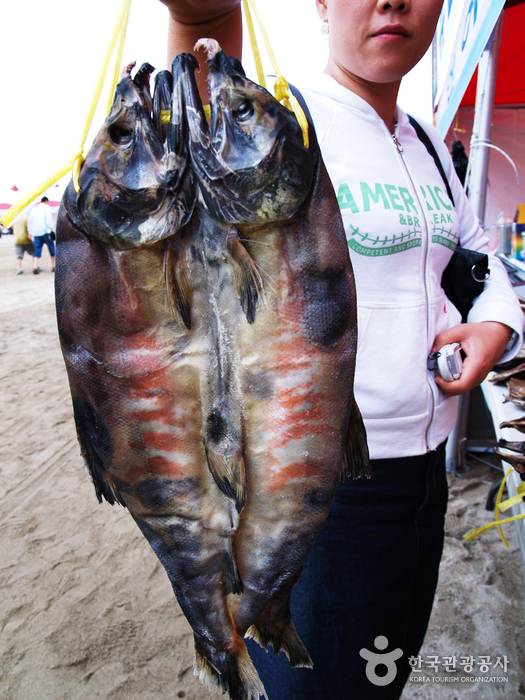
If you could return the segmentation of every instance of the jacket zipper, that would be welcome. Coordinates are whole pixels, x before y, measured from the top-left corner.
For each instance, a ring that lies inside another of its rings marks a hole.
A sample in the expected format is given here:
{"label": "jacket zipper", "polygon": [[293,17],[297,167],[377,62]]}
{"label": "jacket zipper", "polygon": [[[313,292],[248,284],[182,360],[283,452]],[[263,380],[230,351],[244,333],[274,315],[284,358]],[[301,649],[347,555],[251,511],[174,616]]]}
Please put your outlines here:
{"label": "jacket zipper", "polygon": [[[395,134],[391,134],[392,139],[399,153],[403,153],[403,148],[401,144],[397,138],[396,134],[394,133]],[[406,170],[406,165],[405,168]]]}
{"label": "jacket zipper", "polygon": [[[405,171],[414,191],[416,199],[420,209],[422,218],[424,222],[424,244],[426,247],[424,253],[424,260],[423,281],[427,312],[426,321],[427,326],[426,331],[427,340],[429,335],[429,320],[430,316],[429,299],[427,283],[427,273],[429,262],[430,249],[429,232],[427,221],[417,187],[413,180],[403,155],[403,147],[397,137],[395,131],[391,136]],[[427,426],[425,434],[426,450],[430,452],[429,441],[430,432],[434,417],[436,401],[435,391],[431,382],[427,379],[430,390],[431,402],[430,419]],[[394,129],[397,130],[397,124]]]}

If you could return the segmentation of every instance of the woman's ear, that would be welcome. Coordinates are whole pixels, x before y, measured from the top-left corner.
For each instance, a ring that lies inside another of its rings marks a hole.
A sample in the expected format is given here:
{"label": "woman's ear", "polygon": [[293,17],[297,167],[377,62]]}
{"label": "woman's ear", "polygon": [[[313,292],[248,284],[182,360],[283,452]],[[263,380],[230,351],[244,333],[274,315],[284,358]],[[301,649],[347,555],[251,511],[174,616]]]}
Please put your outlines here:
{"label": "woman's ear", "polygon": [[327,19],[327,1],[329,0],[315,0],[315,3],[317,11],[321,20],[324,21]]}

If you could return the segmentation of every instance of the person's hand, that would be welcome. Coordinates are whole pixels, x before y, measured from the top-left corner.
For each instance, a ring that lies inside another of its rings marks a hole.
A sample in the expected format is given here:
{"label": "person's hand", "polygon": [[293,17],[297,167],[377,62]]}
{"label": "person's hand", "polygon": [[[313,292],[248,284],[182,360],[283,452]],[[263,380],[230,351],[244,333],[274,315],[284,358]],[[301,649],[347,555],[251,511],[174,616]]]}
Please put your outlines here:
{"label": "person's hand", "polygon": [[205,23],[229,12],[240,5],[241,0],[161,0],[161,2],[167,6],[172,17],[175,21],[185,24],[198,24]]}
{"label": "person's hand", "polygon": [[202,38],[212,38],[217,40],[226,55],[235,57],[240,60],[242,56],[242,25],[241,0],[161,0],[169,9],[168,35],[168,66],[174,57],[182,53],[191,53],[196,56],[200,69],[195,76],[204,105],[208,102],[207,83],[208,67],[203,51],[198,56],[194,48],[198,40]]}
{"label": "person's hand", "polygon": [[483,322],[481,323],[468,323],[459,325],[442,332],[436,337],[431,352],[436,352],[445,345],[459,341],[466,356],[460,378],[451,382],[445,381],[436,370],[435,382],[448,395],[457,395],[467,392],[480,384],[500,359],[511,337],[512,329],[504,324],[496,322]]}

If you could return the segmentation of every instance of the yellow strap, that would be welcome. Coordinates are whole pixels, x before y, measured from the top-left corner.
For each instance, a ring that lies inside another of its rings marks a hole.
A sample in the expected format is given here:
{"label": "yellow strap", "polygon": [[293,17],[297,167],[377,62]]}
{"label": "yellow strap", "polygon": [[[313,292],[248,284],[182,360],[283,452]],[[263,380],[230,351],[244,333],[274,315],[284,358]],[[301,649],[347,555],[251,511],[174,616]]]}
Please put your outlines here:
{"label": "yellow strap", "polygon": [[22,211],[41,194],[67,174],[71,169],[73,160],[69,159],[54,173],[27,192],[11,207],[1,217],[2,224],[7,227],[14,219]]}
{"label": "yellow strap", "polygon": [[[121,57],[125,37],[131,2],[131,0],[123,0],[121,8],[106,55],[99,79],[94,93],[81,141],[80,146],[74,159],[73,176],[73,182],[76,192],[79,193],[78,173],[79,175],[81,165],[84,159],[84,153],[83,148],[97,107],[108,70],[108,67],[120,34],[122,43],[119,47],[119,54]],[[116,61],[113,89],[109,97],[111,101],[108,110],[109,111],[120,72],[120,63]]]}
{"label": "yellow strap", "polygon": [[[499,488],[498,492],[495,506],[496,522],[500,521],[500,505],[505,484],[508,477],[512,471],[512,466],[506,473]],[[506,538],[503,533],[501,525],[497,524],[499,534],[504,544],[508,547],[510,546]]]}
{"label": "yellow strap", "polygon": [[[470,541],[475,537],[480,535],[484,533],[493,527],[497,525],[499,528],[501,524],[511,523],[510,522],[525,518],[525,514],[521,514],[519,515],[513,516],[502,520],[494,521],[485,525],[472,530],[468,532],[463,536],[466,541]],[[503,540],[507,547],[509,545],[504,537]]]}
{"label": "yellow strap", "polygon": [[525,483],[522,482],[516,489],[517,495],[510,498],[501,503],[500,504],[500,511],[504,512],[513,506],[523,502],[525,494]]}
{"label": "yellow strap", "polygon": [[47,189],[54,184],[72,170],[73,183],[77,192],[79,191],[78,177],[82,163],[85,157],[84,146],[100,96],[108,68],[109,63],[119,36],[120,40],[113,79],[112,89],[110,89],[108,111],[110,109],[121,68],[122,55],[131,5],[131,0],[123,0],[122,4],[103,66],[94,94],[86,122],[80,145],[75,155],[65,163],[54,173],[27,192],[11,207],[0,217],[4,226],[9,226],[13,219]]}
{"label": "yellow strap", "polygon": [[113,78],[108,95],[107,114],[110,112],[112,106],[117,85],[120,77],[123,53],[125,43],[127,27],[129,18],[131,4],[131,0],[124,0],[124,2],[117,23],[114,34],[118,31],[119,36],[120,36],[114,70]]}
{"label": "yellow strap", "polygon": [[257,71],[259,83],[264,87],[266,87],[265,79],[254,29],[251,14],[253,12],[264,40],[265,45],[276,76],[274,87],[274,94],[276,99],[289,109],[293,111],[301,128],[303,137],[303,143],[307,149],[309,145],[308,122],[303,110],[297,100],[291,93],[287,82],[279,69],[276,58],[271,46],[268,35],[265,29],[259,14],[254,0],[243,0],[243,5],[249,32],[251,45]]}
{"label": "yellow strap", "polygon": [[[503,533],[501,525],[507,523],[525,518],[525,514],[521,514],[500,520],[500,511],[506,510],[512,505],[522,499],[523,494],[525,491],[525,484],[520,484],[517,490],[519,495],[501,503],[502,494],[507,479],[513,468],[511,467],[506,473],[499,488],[497,497],[495,510],[496,516],[495,520],[487,524],[474,529],[465,534],[464,538],[467,542],[491,529],[492,527],[497,526],[501,538],[506,547],[510,547],[509,543]],[[509,501],[515,501],[508,505]]]}
{"label": "yellow strap", "polygon": [[245,3],[245,8],[249,4],[255,16],[265,44],[267,52],[273,67],[276,76],[280,76],[280,71],[277,62],[276,58],[270,43],[269,38],[263,24],[254,1],[255,0],[248,0]]}
{"label": "yellow strap", "polygon": [[258,47],[255,31],[248,2],[247,0],[243,0],[243,7],[245,15],[254,59],[259,83],[262,87],[266,88],[266,84],[265,77],[260,54]]}

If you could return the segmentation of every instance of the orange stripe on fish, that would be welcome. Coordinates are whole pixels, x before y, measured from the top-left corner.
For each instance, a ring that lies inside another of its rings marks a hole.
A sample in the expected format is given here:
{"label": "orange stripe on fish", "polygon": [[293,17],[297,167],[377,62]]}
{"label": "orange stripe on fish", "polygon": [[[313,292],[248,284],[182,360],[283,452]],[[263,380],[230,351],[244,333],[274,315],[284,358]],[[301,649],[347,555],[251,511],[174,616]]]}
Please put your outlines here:
{"label": "orange stripe on fish", "polygon": [[284,488],[291,482],[295,480],[299,480],[303,482],[318,475],[319,471],[319,463],[312,461],[308,462],[304,461],[298,461],[285,466],[283,465],[267,485],[267,489],[270,493]]}
{"label": "orange stripe on fish", "polygon": [[165,432],[160,432],[153,430],[148,430],[143,432],[143,438],[146,448],[161,450],[167,452],[174,452],[185,451],[188,446],[187,436],[180,436]]}

